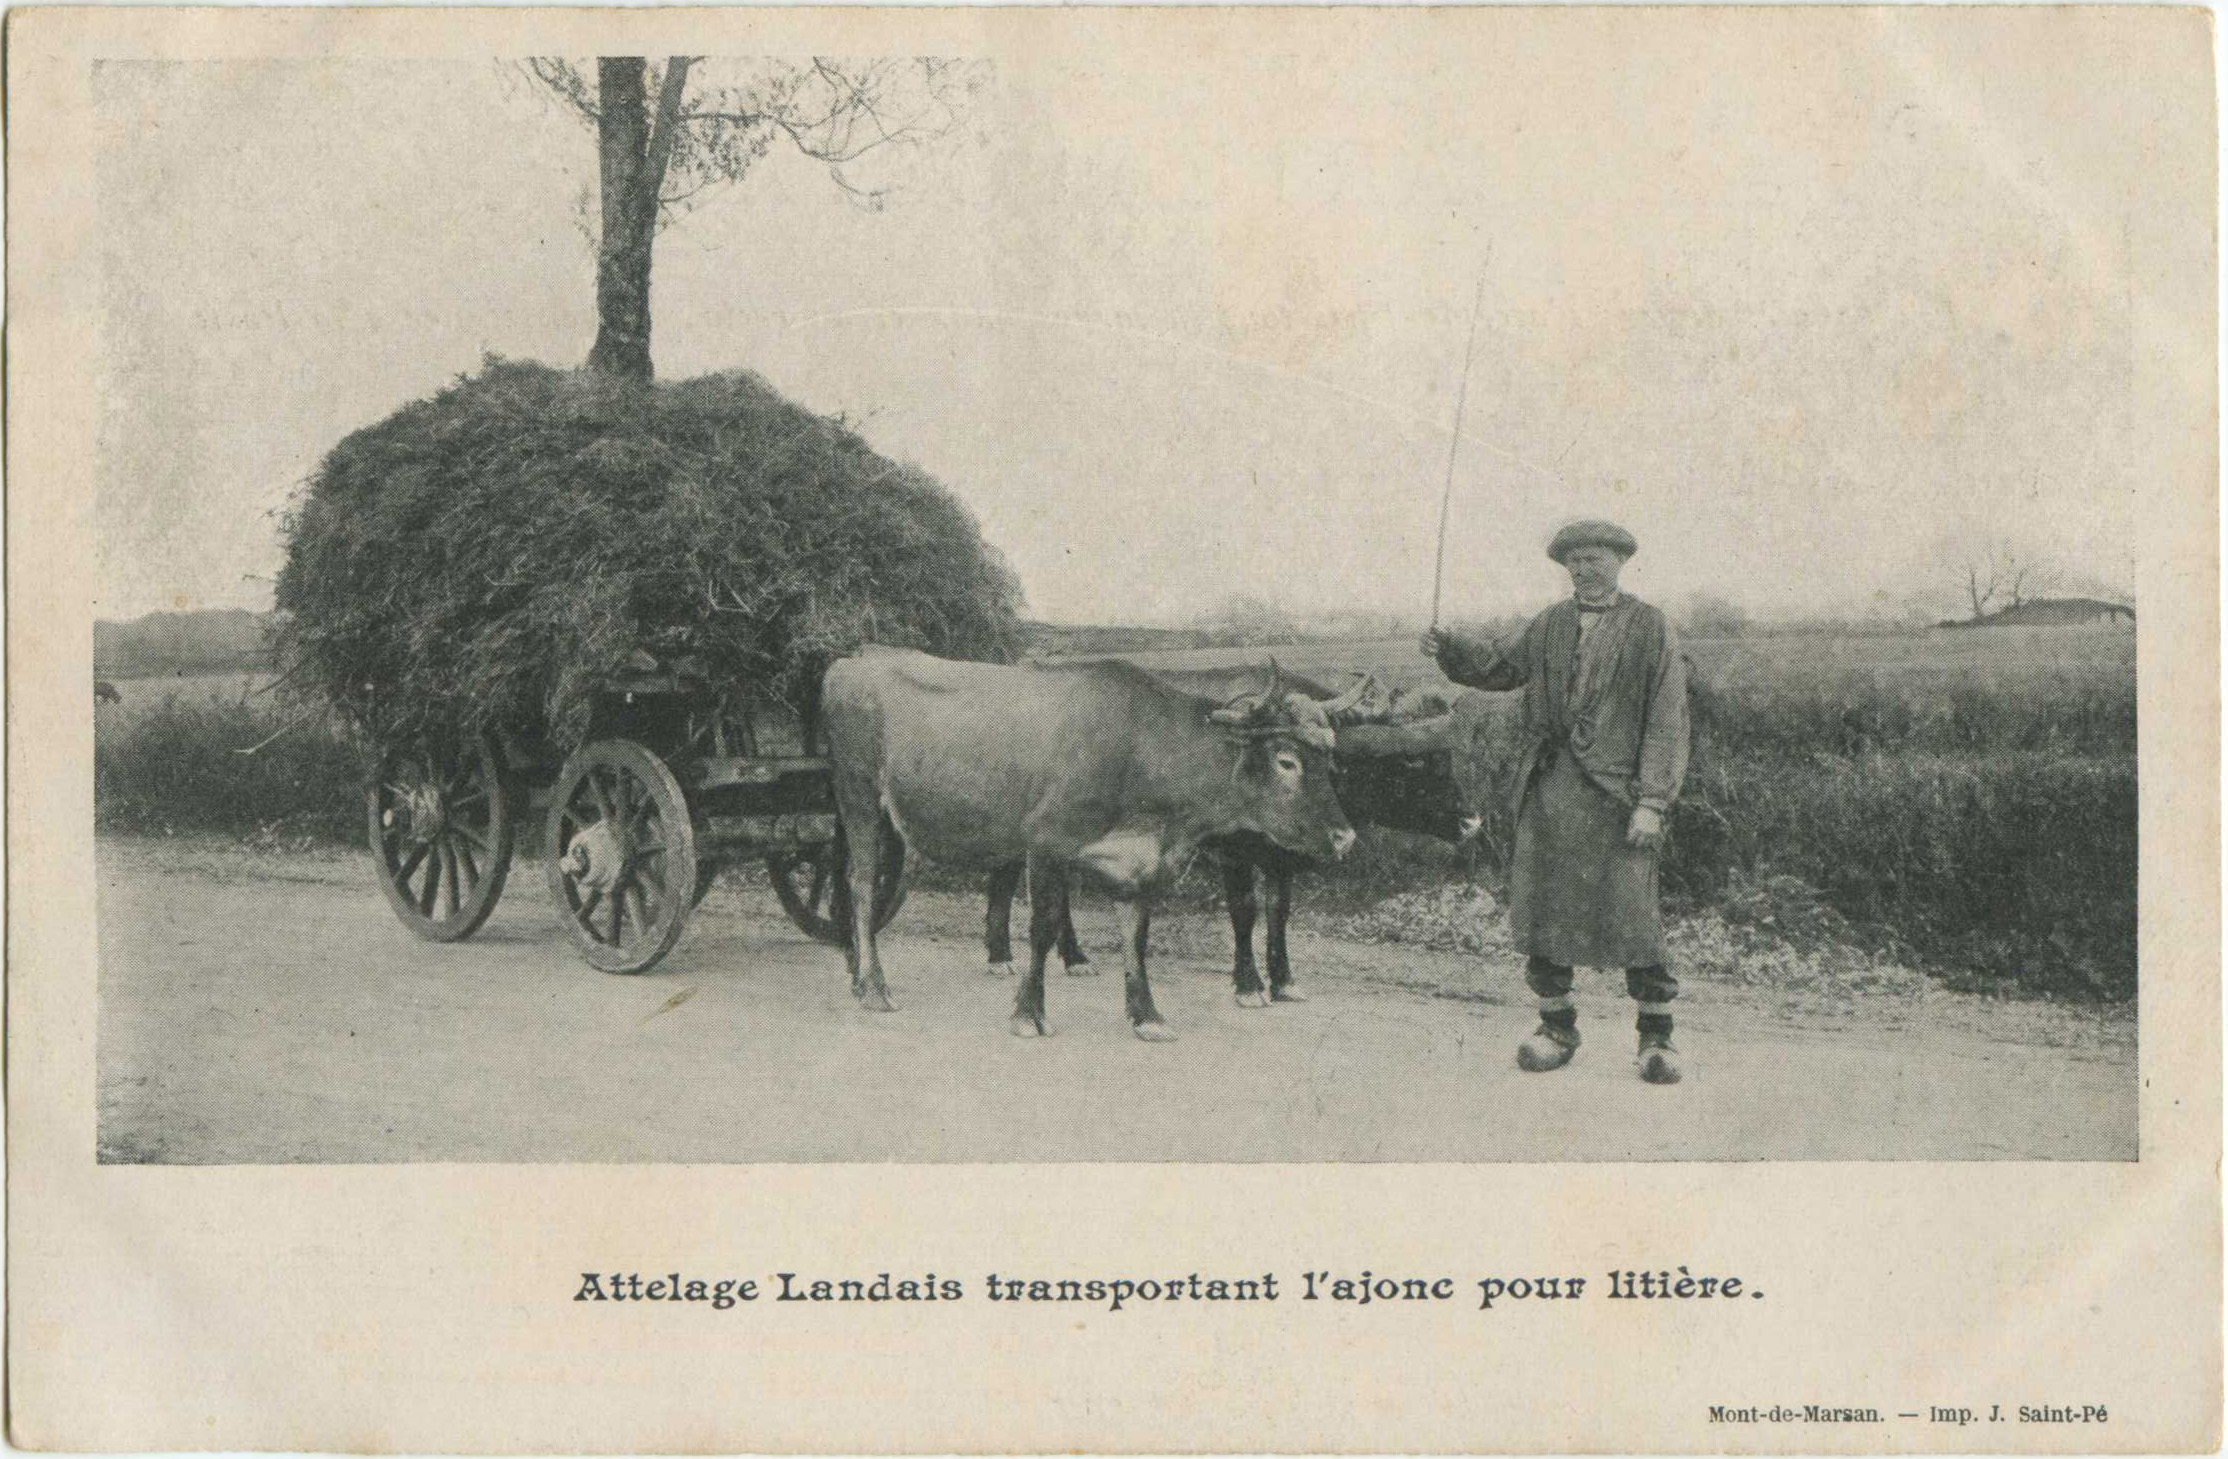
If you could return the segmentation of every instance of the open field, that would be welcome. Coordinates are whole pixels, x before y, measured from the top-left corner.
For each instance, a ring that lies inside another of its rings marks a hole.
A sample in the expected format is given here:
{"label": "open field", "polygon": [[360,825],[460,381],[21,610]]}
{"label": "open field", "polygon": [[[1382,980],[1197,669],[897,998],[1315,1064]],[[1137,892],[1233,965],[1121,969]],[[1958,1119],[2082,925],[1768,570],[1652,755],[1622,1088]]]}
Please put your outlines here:
{"label": "open field", "polygon": [[[186,673],[132,677],[100,676],[118,690],[122,702],[97,705],[97,726],[105,731],[138,722],[170,701],[190,705],[235,704],[272,682],[274,675],[267,671],[192,674]],[[268,695],[257,695],[258,700],[268,700]]]}
{"label": "open field", "polygon": [[[1838,691],[1955,684],[2037,692],[2060,682],[2134,689],[2134,637],[2131,632],[2008,628],[1846,636],[1753,636],[1734,639],[1682,638],[1683,644],[1715,688],[1830,689]],[[1200,668],[1275,661],[1304,674],[1371,671],[1398,687],[1440,679],[1435,667],[1422,657],[1413,637],[1359,642],[1164,650],[1109,655],[1152,669]]]}

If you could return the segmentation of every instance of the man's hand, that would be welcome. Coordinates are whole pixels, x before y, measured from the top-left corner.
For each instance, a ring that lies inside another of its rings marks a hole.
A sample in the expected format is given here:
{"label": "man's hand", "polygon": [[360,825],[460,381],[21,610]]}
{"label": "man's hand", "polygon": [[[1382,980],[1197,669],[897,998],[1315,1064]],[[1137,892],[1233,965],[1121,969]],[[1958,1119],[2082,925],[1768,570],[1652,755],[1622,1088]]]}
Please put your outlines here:
{"label": "man's hand", "polygon": [[1652,850],[1660,846],[1663,836],[1661,812],[1651,807],[1642,805],[1634,809],[1627,832],[1627,844],[1633,848]]}
{"label": "man's hand", "polygon": [[1435,662],[1439,661],[1444,650],[1450,640],[1450,636],[1438,628],[1434,627],[1426,630],[1419,639],[1419,648],[1423,655]]}

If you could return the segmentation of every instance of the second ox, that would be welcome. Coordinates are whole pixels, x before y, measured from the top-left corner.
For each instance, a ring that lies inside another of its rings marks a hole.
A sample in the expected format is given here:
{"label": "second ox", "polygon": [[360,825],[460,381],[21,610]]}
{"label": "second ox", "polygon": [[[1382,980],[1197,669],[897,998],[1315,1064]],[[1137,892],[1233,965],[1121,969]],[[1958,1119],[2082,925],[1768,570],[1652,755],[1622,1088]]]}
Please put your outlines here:
{"label": "second ox", "polygon": [[1341,856],[1356,836],[1330,783],[1334,734],[1323,706],[1313,695],[1286,691],[1273,673],[1239,706],[1186,692],[1127,664],[1107,662],[1056,668],[1013,668],[943,660],[909,650],[871,649],[830,666],[823,684],[821,711],[846,841],[852,934],[847,950],[854,993],[871,1010],[892,1007],[874,935],[872,882],[889,838],[933,860],[995,869],[1026,861],[1032,885],[1031,956],[1010,1023],[1017,1036],[1046,1034],[1043,964],[1067,916],[1068,873],[1078,869],[1125,904],[1125,1006],[1136,1035],[1155,1041],[1174,1037],[1154,1006],[1146,967],[1151,901],[1204,843],[1241,836],[1303,856]]}
{"label": "second ox", "polygon": [[[1343,809],[1353,822],[1426,835],[1457,846],[1472,838],[1503,797],[1512,748],[1516,696],[1450,690],[1451,705],[1418,696],[1428,711],[1407,724],[1348,723],[1348,716],[1379,717],[1384,707],[1372,704],[1374,683],[1366,676],[1342,694],[1302,676],[1281,673],[1282,689],[1309,695],[1338,729],[1336,790]],[[1292,973],[1287,943],[1294,873],[1309,860],[1258,836],[1239,834],[1218,839],[1208,846],[1220,866],[1234,939],[1233,982],[1238,1005],[1257,1008],[1276,1002],[1306,1001]],[[1153,672],[1156,679],[1182,691],[1219,701],[1242,700],[1278,669],[1271,665]],[[992,873],[986,913],[986,950],[992,974],[1011,974],[1010,911],[1022,870],[1017,862]],[[1072,974],[1092,971],[1065,916],[1057,931],[1061,955]],[[1253,929],[1261,914],[1264,886],[1267,914],[1262,947],[1267,982],[1254,956]]]}

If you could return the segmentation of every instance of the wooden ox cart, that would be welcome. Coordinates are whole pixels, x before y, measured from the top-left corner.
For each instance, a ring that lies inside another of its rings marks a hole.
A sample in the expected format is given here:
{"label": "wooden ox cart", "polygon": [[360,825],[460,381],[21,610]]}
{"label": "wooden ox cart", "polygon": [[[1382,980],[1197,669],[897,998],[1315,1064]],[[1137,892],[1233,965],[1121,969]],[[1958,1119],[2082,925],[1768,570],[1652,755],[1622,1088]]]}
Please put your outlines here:
{"label": "wooden ox cart", "polygon": [[[487,921],[505,887],[522,818],[540,816],[546,885],[559,920],[589,964],[610,973],[644,973],[670,952],[720,868],[763,861],[782,907],[796,927],[822,942],[843,946],[851,934],[843,839],[816,726],[786,708],[679,669],[650,667],[600,685],[581,748],[561,759],[535,740],[501,734],[430,733],[383,747],[367,793],[368,831],[376,874],[398,918],[418,936],[443,943],[467,939]],[[876,870],[876,927],[893,917],[905,893],[901,853]]]}

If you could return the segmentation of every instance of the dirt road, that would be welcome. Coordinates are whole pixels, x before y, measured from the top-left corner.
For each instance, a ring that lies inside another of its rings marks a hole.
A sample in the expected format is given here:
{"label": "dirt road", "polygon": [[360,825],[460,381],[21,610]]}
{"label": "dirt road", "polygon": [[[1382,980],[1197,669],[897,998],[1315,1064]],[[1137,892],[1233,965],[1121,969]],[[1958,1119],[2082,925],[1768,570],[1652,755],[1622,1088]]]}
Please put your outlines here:
{"label": "dirt road", "polygon": [[[1693,1073],[1671,1090],[1642,1085],[1634,1075],[1628,1010],[1610,979],[1588,976],[1582,1057],[1553,1076],[1520,1074],[1510,1054],[1530,1023],[1517,970],[1469,958],[1296,935],[1293,953],[1313,1001],[1255,1012],[1234,1007],[1224,963],[1227,932],[1202,915],[1156,925],[1156,996],[1180,1041],[1157,1047],[1132,1038],[1121,1016],[1119,975],[1051,979],[1052,1039],[1014,1040],[1004,1025],[1013,987],[983,974],[976,903],[919,893],[884,942],[899,1013],[861,1013],[848,996],[840,954],[806,940],[749,889],[716,891],[678,950],[652,976],[619,978],[590,971],[551,921],[534,863],[522,862],[497,916],[473,942],[444,948],[415,941],[393,919],[360,861],[109,840],[101,844],[100,1138],[104,1160],[208,1163],[451,1161],[1431,1161],[1733,1159],[2131,1159],[2136,1153],[2135,1049],[2129,1028],[2070,1013],[1942,995],[1897,1008],[1800,1008],[1756,990],[1692,986],[1679,1027]],[[1111,940],[1104,917],[1082,920],[1086,943]]]}

